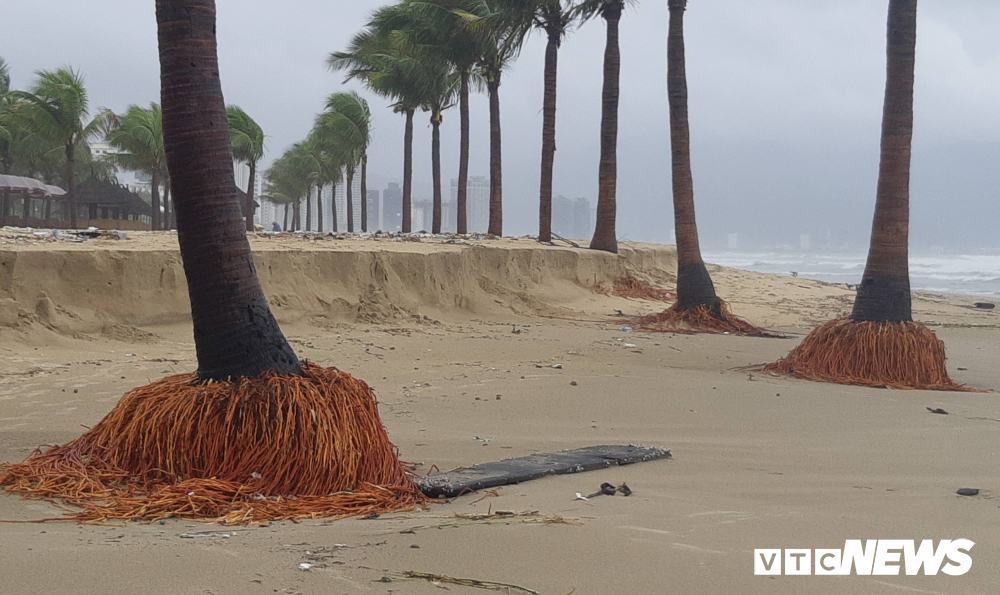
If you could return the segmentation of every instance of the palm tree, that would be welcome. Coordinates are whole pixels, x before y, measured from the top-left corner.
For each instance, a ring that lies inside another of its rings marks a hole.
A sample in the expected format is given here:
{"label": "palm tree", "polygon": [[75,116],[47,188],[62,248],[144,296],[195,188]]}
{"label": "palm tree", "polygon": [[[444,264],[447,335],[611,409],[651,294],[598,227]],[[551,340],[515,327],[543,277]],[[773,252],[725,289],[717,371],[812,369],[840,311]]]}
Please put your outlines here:
{"label": "palm tree", "polygon": [[[158,104],[152,103],[147,109],[133,104],[127,108],[126,113],[119,116],[112,114],[107,115],[108,129],[105,135],[106,142],[120,151],[116,154],[109,154],[105,159],[116,166],[126,170],[148,174],[151,179],[152,213],[152,228],[156,230],[169,225],[169,221],[161,221],[161,205],[160,184],[168,178],[162,126],[162,110]],[[164,216],[170,213],[166,210]]]}
{"label": "palm tree", "polygon": [[361,166],[361,230],[367,232],[367,167],[368,149],[371,139],[371,113],[367,101],[355,92],[337,92],[328,97],[325,110],[317,119],[317,124],[314,130],[331,152],[343,155],[346,175],[346,188],[347,232],[354,232],[353,195],[353,181],[357,166]]}
{"label": "palm tree", "polygon": [[[459,167],[457,187],[457,233],[467,234],[467,195],[469,160],[470,126],[469,97],[474,67],[483,53],[483,37],[476,29],[474,19],[485,15],[472,13],[479,5],[473,0],[404,0],[390,9],[376,12],[372,20],[376,29],[384,31],[402,31],[409,44],[453,65],[459,75],[460,145]],[[404,204],[404,218],[407,209]]]}
{"label": "palm tree", "polygon": [[616,225],[617,147],[620,61],[619,41],[619,22],[627,0],[587,0],[582,9],[583,18],[590,18],[598,14],[606,21],[606,45],[604,59],[604,78],[602,96],[602,113],[600,143],[599,188],[595,232],[589,248],[618,253]]}
{"label": "palm tree", "polygon": [[714,285],[701,256],[695,214],[693,186],[690,157],[690,143],[683,21],[687,0],[669,0],[668,65],[668,94],[671,128],[673,199],[678,268],[676,289],[678,298],[675,307],[681,311],[700,306],[717,309],[719,304]]}
{"label": "palm tree", "polygon": [[473,31],[481,37],[480,45],[482,53],[478,62],[479,73],[486,85],[489,102],[490,124],[490,188],[488,233],[497,236],[503,236],[502,179],[502,141],[499,91],[503,72],[512,66],[520,52],[526,37],[533,25],[533,15],[520,11],[509,11],[509,0],[473,0],[474,14],[480,15],[473,22]]}
{"label": "palm tree", "polygon": [[809,379],[861,385],[940,390],[968,390],[949,379],[944,345],[927,326],[912,321],[911,298],[908,267],[909,191],[913,121],[913,105],[917,15],[917,0],[889,0],[887,31],[887,73],[881,137],[881,149],[874,219],[867,262],[850,317],[828,322],[815,330],[785,358],[765,369]]}
{"label": "palm tree", "polygon": [[443,200],[442,189],[441,162],[441,133],[440,129],[443,122],[443,112],[454,106],[454,101],[459,85],[459,76],[446,62],[435,62],[429,59],[425,64],[429,86],[428,97],[422,108],[430,114],[430,123],[432,130],[432,145],[431,149],[433,197],[432,202],[432,233],[440,235],[442,228],[442,204]]}
{"label": "palm tree", "polygon": [[11,121],[14,98],[10,93],[10,78],[9,67],[4,58],[0,57],[0,173],[9,173],[12,167],[13,157],[11,146],[13,135],[11,128]]}
{"label": "palm tree", "polygon": [[38,71],[36,81],[28,92],[13,92],[19,101],[17,112],[18,116],[30,122],[39,134],[58,141],[64,148],[66,159],[66,181],[71,227],[77,227],[77,216],[75,196],[74,162],[77,148],[99,133],[106,124],[107,114],[103,112],[92,120],[87,121],[89,109],[88,97],[81,74],[71,68],[63,68],[53,71]]}
{"label": "palm tree", "polygon": [[406,233],[411,231],[413,130],[413,118],[415,111],[425,103],[426,91],[426,78],[423,74],[425,55],[415,49],[404,33],[387,27],[382,23],[388,18],[383,14],[399,10],[397,6],[389,6],[378,10],[364,30],[353,38],[345,51],[331,53],[327,61],[328,67],[335,71],[343,70],[348,73],[344,81],[358,80],[377,95],[392,100],[394,112],[405,114],[403,184],[403,215],[402,230]]}
{"label": "palm tree", "polygon": [[261,128],[243,109],[236,105],[229,105],[227,109],[227,116],[231,137],[234,158],[239,162],[247,164],[249,168],[249,175],[246,193],[247,197],[243,210],[247,231],[253,231],[255,210],[254,192],[257,163],[263,158],[265,146],[265,136]]}

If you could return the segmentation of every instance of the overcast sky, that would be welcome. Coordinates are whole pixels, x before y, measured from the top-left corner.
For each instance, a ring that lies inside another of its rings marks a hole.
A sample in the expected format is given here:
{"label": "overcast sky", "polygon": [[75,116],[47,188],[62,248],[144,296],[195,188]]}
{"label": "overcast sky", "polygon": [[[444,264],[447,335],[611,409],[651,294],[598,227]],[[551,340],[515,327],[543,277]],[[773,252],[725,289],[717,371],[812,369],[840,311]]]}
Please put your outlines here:
{"label": "overcast sky", "polygon": [[[705,246],[724,246],[729,233],[738,232],[746,246],[796,244],[800,233],[845,240],[860,251],[866,244],[873,210],[884,81],[886,0],[690,0],[686,23],[694,179],[700,228]],[[1000,248],[1000,46],[1000,3],[995,0],[921,0],[918,29],[911,243],[917,251],[937,246],[968,251]],[[218,0],[221,72],[226,102],[240,104],[261,124],[269,138],[267,163],[307,133],[327,94],[344,88],[341,75],[325,70],[326,54],[343,47],[379,2],[371,0]],[[153,0],[11,0],[0,3],[0,54],[10,63],[15,87],[27,87],[36,70],[72,65],[85,75],[93,110],[159,101],[159,82]],[[621,98],[619,144],[619,237],[638,240],[667,240],[672,226],[666,86],[666,0],[645,1],[628,10],[621,22]],[[555,194],[596,200],[604,23],[598,19],[569,34],[560,55]],[[544,40],[536,34],[502,84],[506,232],[536,232]],[[385,108],[386,103],[368,94],[376,126],[370,161],[372,172],[388,179],[401,178],[403,118]],[[471,175],[488,175],[488,119],[485,95],[473,99]],[[415,198],[430,197],[430,131],[425,114],[418,114],[415,138]],[[443,150],[445,184],[458,173],[458,113],[454,109],[445,115]]]}

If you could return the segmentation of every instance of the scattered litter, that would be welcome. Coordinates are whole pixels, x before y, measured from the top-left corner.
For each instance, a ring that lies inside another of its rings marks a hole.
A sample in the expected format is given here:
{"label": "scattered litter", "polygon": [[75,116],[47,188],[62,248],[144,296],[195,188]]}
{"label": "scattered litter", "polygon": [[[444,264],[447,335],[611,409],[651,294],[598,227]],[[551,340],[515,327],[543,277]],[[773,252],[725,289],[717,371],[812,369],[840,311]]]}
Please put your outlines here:
{"label": "scattered litter", "polygon": [[964,367],[958,367],[957,370],[962,371],[968,371],[968,368]]}
{"label": "scattered litter", "polygon": [[[419,530],[453,528],[472,525],[517,524],[546,524],[582,525],[579,519],[563,517],[558,515],[542,515],[536,510],[519,512],[498,510],[487,513],[456,513],[450,516],[422,516],[417,518],[423,519],[434,518],[449,520],[445,522],[436,524],[415,526],[401,530],[398,534],[414,534]],[[416,517],[400,516],[388,517],[388,520],[400,520]]]}
{"label": "scattered litter", "polygon": [[627,327],[621,327],[621,332],[625,333],[629,333],[633,332],[633,331],[632,327],[625,326]]}
{"label": "scattered litter", "polygon": [[179,535],[180,538],[189,539],[200,538],[204,537],[211,538],[223,538],[227,539],[232,537],[234,533],[215,531],[202,531],[204,532],[186,533]]}
{"label": "scattered litter", "polygon": [[575,500],[580,500],[585,501],[589,500],[589,498],[585,496],[582,495],[582,493],[578,492],[575,495]]}
{"label": "scattered litter", "polygon": [[926,407],[926,408],[930,413],[937,414],[947,415],[950,413],[949,412],[945,410],[940,408],[936,408]]}
{"label": "scattered litter", "polygon": [[594,493],[587,496],[586,499],[590,499],[599,496],[604,495],[613,496],[616,494],[617,488],[612,484],[605,482],[600,485],[600,490]]}
{"label": "scattered litter", "polygon": [[623,496],[628,497],[632,495],[632,490],[628,487],[626,483],[623,482],[620,486],[617,487],[617,491],[621,493]]}
{"label": "scattered litter", "polygon": [[637,345],[632,343],[625,343],[624,346],[627,349],[632,349],[637,347]]}
{"label": "scattered litter", "polygon": [[[399,578],[426,580],[437,586],[444,588],[442,584],[451,584],[456,585],[496,591],[504,591],[508,593],[514,590],[531,595],[541,595],[538,591],[528,588],[513,584],[478,580],[476,579],[456,578],[443,575],[434,574],[411,571],[407,571]],[[384,576],[381,582],[391,582],[393,578]]]}
{"label": "scattered litter", "polygon": [[578,385],[577,381],[573,380],[575,381],[571,381],[570,384],[572,386],[576,386]]}
{"label": "scattered litter", "polygon": [[251,478],[254,479],[261,479],[263,475],[258,472],[252,472],[251,474]]}
{"label": "scattered litter", "polygon": [[987,302],[977,302],[973,304],[977,309],[993,310],[996,304]]}
{"label": "scattered litter", "polygon": [[980,494],[980,489],[976,488],[961,488],[957,490],[957,495],[968,496],[976,496]]}
{"label": "scattered litter", "polygon": [[135,354],[131,353],[126,353],[125,356],[128,357],[135,357]]}
{"label": "scattered litter", "polygon": [[309,571],[313,566],[313,564],[304,562],[299,564],[299,569],[303,571]]}
{"label": "scattered litter", "polygon": [[555,364],[551,366],[554,369],[563,369],[563,365],[561,364]]}

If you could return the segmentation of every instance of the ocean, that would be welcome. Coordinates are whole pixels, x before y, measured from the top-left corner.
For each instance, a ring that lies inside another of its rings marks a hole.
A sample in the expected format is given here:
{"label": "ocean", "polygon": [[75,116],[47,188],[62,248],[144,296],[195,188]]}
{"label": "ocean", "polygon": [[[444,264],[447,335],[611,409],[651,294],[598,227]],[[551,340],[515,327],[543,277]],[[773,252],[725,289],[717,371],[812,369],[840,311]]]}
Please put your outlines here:
{"label": "ocean", "polygon": [[[836,283],[856,284],[860,282],[867,254],[824,253],[808,252],[799,253],[785,252],[716,252],[704,254],[704,261],[724,266],[759,272],[790,276],[796,271],[798,277]],[[956,293],[993,297],[1000,296],[1000,254],[958,255],[916,255],[910,254],[911,287],[915,290],[933,292]]]}

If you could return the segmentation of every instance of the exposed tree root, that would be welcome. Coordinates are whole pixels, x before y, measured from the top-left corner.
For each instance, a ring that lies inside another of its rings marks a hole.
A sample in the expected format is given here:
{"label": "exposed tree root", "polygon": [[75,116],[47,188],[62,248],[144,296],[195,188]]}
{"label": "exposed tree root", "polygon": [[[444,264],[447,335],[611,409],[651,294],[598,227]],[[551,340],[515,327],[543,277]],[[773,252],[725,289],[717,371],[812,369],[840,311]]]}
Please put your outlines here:
{"label": "exposed tree root", "polygon": [[927,327],[917,322],[890,323],[858,322],[846,318],[829,321],[813,331],[785,358],[764,367],[766,371],[812,380],[876,387],[957,391],[972,391],[976,390],[953,382],[947,373],[944,343]]}
{"label": "exposed tree root", "polygon": [[724,301],[719,299],[716,306],[701,305],[681,310],[675,305],[663,312],[641,317],[636,325],[644,331],[697,334],[701,333],[718,334],[727,333],[737,335],[765,337],[778,337],[782,336],[758,327],[732,314]]}
{"label": "exposed tree root", "polygon": [[611,294],[618,297],[648,300],[651,301],[661,301],[665,302],[674,300],[676,296],[667,290],[656,288],[649,283],[638,279],[630,272],[626,272],[624,275],[616,279]]}
{"label": "exposed tree root", "polygon": [[202,519],[235,524],[250,524],[289,519],[339,517],[407,509],[424,499],[400,462],[379,417],[376,398],[367,384],[337,370],[305,363],[302,376],[267,375],[230,382],[198,383],[194,374],[175,375],[130,391],[98,425],[66,445],[39,450],[22,463],[0,467],[0,486],[29,498],[50,499],[82,508],[63,518],[86,522],[174,518]]}

